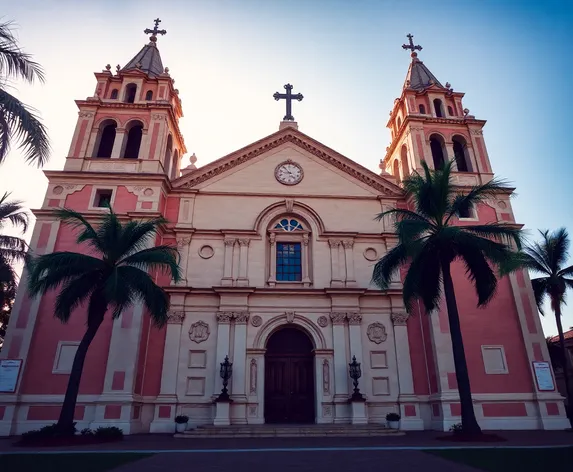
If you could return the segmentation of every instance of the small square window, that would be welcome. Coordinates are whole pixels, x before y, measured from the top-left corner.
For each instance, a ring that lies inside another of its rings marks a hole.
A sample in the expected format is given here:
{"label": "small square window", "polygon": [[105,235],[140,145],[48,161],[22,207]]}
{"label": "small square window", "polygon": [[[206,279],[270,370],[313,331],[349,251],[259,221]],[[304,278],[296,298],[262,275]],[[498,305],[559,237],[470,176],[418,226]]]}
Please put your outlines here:
{"label": "small square window", "polygon": [[96,192],[94,202],[94,206],[100,208],[111,207],[111,205],[113,190],[105,189],[98,189]]}

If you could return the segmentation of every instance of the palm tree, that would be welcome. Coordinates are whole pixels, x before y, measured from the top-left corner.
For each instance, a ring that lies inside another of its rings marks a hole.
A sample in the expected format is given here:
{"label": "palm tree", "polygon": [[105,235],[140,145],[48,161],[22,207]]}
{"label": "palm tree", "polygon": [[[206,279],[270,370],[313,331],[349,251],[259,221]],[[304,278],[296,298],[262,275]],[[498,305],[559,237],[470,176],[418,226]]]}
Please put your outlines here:
{"label": "palm tree", "polygon": [[477,293],[477,306],[484,306],[494,297],[497,285],[496,268],[502,274],[516,258],[510,247],[511,243],[521,246],[521,233],[514,225],[500,223],[494,223],[471,225],[458,225],[456,218],[469,212],[481,202],[502,192],[508,192],[508,188],[503,181],[495,179],[485,184],[473,187],[468,191],[463,193],[451,183],[451,161],[440,170],[433,171],[422,161],[423,175],[416,172],[404,180],[403,184],[407,199],[412,209],[394,209],[378,214],[378,221],[388,215],[395,218],[395,228],[398,238],[398,244],[376,263],[373,273],[373,282],[383,290],[387,289],[393,276],[401,266],[407,265],[407,273],[403,282],[403,297],[407,312],[412,312],[415,299],[421,299],[428,314],[439,307],[443,286],[450,328],[453,354],[461,406],[462,427],[463,433],[476,434],[482,433],[474,413],[468,372],[459,317],[451,271],[451,264],[456,261],[462,261]]}
{"label": "palm tree", "polygon": [[40,121],[34,110],[9,93],[6,89],[6,85],[12,79],[21,79],[32,84],[36,79],[44,83],[44,75],[42,67],[32,59],[30,55],[22,51],[18,45],[12,29],[12,22],[0,23],[0,164],[4,161],[14,139],[20,143],[20,148],[24,151],[26,161],[41,166],[46,163],[49,157],[50,147],[46,128]]}
{"label": "palm tree", "polygon": [[[6,284],[6,288],[17,283],[17,277],[13,267],[14,262],[24,262],[27,254],[27,244],[21,237],[0,234],[0,283]],[[18,200],[9,200],[10,193],[6,192],[0,199],[0,231],[3,231],[8,226],[19,228],[22,234],[26,232],[29,224],[29,215],[23,208],[23,202]]]}
{"label": "palm tree", "polygon": [[531,281],[538,309],[543,316],[543,302],[548,297],[555,316],[558,332],[562,363],[568,406],[568,415],[572,420],[573,400],[569,378],[568,357],[567,355],[561,318],[561,307],[565,302],[567,288],[573,289],[573,265],[563,267],[568,260],[569,254],[570,239],[565,228],[561,228],[552,233],[548,231],[540,231],[542,241],[530,244],[524,248],[525,267],[544,276],[532,279]]}
{"label": "palm tree", "polygon": [[122,224],[116,214],[110,209],[96,229],[80,213],[66,209],[55,211],[62,222],[78,230],[77,243],[86,245],[94,256],[85,253],[65,252],[55,252],[39,256],[31,261],[28,286],[31,296],[42,295],[53,289],[59,289],[55,304],[55,315],[62,323],[66,323],[74,311],[87,301],[87,328],[79,345],[73,363],[63,404],[57,426],[59,434],[74,434],[73,417],[85,358],[90,345],[109,310],[113,319],[117,319],[121,313],[137,301],[143,302],[156,326],[161,327],[166,323],[169,304],[168,294],[155,283],[149,271],[166,273],[175,281],[180,281],[180,269],[177,262],[178,254],[176,248],[164,245],[147,248],[153,242],[161,226],[167,222],[164,218],[157,218],[142,222],[132,221]]}

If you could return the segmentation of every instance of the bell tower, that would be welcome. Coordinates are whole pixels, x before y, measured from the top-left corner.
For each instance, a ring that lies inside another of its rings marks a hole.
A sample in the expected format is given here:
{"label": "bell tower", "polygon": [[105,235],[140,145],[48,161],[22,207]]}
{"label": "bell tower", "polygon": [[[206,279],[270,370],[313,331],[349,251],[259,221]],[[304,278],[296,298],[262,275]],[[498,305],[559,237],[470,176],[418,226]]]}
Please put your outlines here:
{"label": "bell tower", "polygon": [[181,156],[187,151],[178,125],[179,119],[183,116],[181,102],[168,68],[164,68],[157,45],[158,35],[166,35],[166,30],[159,29],[160,20],[156,18],[154,29],[144,29],[144,34],[150,34],[149,41],[124,67],[118,65],[114,74],[109,64],[100,72],[95,73],[97,82],[93,96],[76,101],[79,111],[78,120],[64,169],[68,171],[163,174],[170,180],[179,177]]}
{"label": "bell tower", "polygon": [[454,181],[462,185],[474,185],[490,180],[493,176],[483,136],[482,128],[487,121],[476,119],[462,104],[464,93],[454,91],[449,83],[442,84],[418,57],[417,51],[421,51],[422,47],[414,44],[413,35],[407,34],[409,43],[402,45],[403,49],[411,51],[411,61],[400,97],[395,99],[387,125],[391,133],[391,142],[380,165],[381,170],[390,174],[399,182],[415,170],[421,169],[421,161],[425,160],[432,169],[440,168],[448,160],[454,160]]}

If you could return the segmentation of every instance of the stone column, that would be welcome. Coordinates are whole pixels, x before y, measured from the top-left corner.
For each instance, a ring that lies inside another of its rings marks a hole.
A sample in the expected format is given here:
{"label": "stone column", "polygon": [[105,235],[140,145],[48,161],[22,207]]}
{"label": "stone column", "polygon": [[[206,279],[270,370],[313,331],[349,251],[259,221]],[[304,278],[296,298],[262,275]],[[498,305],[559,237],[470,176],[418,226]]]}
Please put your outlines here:
{"label": "stone column", "polygon": [[[160,393],[155,403],[155,412],[154,419],[150,426],[150,432],[173,432],[173,424],[177,402],[177,385],[180,351],[182,326],[185,316],[184,311],[170,311],[168,317],[168,323],[166,329],[166,334],[162,366]],[[162,419],[159,414],[160,407],[170,406],[170,416]]]}
{"label": "stone column", "polygon": [[331,287],[340,287],[343,285],[342,280],[340,273],[341,269],[340,264],[339,252],[340,240],[334,239],[329,239],[329,244],[331,252]]}
{"label": "stone column", "polygon": [[354,242],[353,240],[346,240],[342,242],[344,248],[346,268],[346,286],[354,286],[356,283],[355,277],[354,260],[353,248]]}
{"label": "stone column", "polygon": [[455,156],[453,148],[453,142],[446,142],[445,145],[445,157],[446,161],[451,160],[453,160],[452,165],[452,171],[454,172],[458,172],[457,163],[454,158]]}
{"label": "stone column", "polygon": [[116,134],[114,144],[112,149],[111,158],[121,158],[121,152],[123,148],[124,142],[127,138],[127,134],[125,128],[116,128]]}
{"label": "stone column", "polygon": [[301,260],[302,266],[302,281],[305,287],[310,287],[311,281],[309,275],[310,270],[309,263],[310,259],[309,258],[309,237],[307,233],[303,235]]}
{"label": "stone column", "polygon": [[341,423],[348,422],[349,418],[349,410],[348,406],[349,390],[348,356],[346,348],[346,331],[345,326],[346,316],[346,312],[331,312],[330,317],[332,322],[334,354],[334,393],[335,413],[334,423]]}
{"label": "stone column", "polygon": [[268,282],[270,287],[274,287],[276,283],[276,245],[275,234],[271,233],[269,236],[270,252],[270,270]]}
{"label": "stone column", "polygon": [[391,318],[393,325],[395,346],[398,372],[398,376],[400,391],[400,398],[404,395],[413,395],[414,393],[412,370],[408,336],[407,325],[408,314],[404,313],[392,313]]}
{"label": "stone column", "polygon": [[139,153],[138,158],[140,159],[144,159],[146,160],[150,158],[149,156],[150,152],[150,136],[147,129],[143,129],[142,132],[142,136],[141,140]]}
{"label": "stone column", "polygon": [[233,354],[233,369],[231,391],[231,397],[233,400],[231,418],[233,424],[247,424],[246,413],[246,404],[247,400],[246,391],[246,356],[247,334],[247,324],[249,317],[249,312],[234,312],[234,318],[235,322]]}
{"label": "stone column", "polygon": [[362,340],[361,333],[361,327],[362,315],[356,312],[349,312],[347,315],[349,325],[350,345],[350,357],[355,356],[359,362],[363,362]]}
{"label": "stone column", "polygon": [[[180,265],[182,274],[182,278],[176,285],[186,286],[188,283],[187,279],[189,254],[190,248],[191,236],[188,237],[183,237],[177,238],[177,247],[179,252],[180,258]],[[174,284],[174,282],[171,283]]]}
{"label": "stone column", "polygon": [[226,286],[232,286],[233,284],[232,272],[234,247],[236,240],[234,239],[225,239],[224,242],[225,247],[224,260],[224,275],[221,281],[221,285]]}
{"label": "stone column", "polygon": [[219,312],[215,315],[218,322],[215,366],[216,371],[214,377],[214,385],[213,394],[217,397],[221,392],[222,388],[222,381],[219,370],[220,369],[220,365],[229,354],[230,340],[230,324],[233,314],[232,312]]}
{"label": "stone column", "polygon": [[249,282],[247,277],[248,271],[248,254],[250,239],[238,239],[239,246],[240,250],[239,257],[239,271],[237,283],[238,286],[248,286]]}

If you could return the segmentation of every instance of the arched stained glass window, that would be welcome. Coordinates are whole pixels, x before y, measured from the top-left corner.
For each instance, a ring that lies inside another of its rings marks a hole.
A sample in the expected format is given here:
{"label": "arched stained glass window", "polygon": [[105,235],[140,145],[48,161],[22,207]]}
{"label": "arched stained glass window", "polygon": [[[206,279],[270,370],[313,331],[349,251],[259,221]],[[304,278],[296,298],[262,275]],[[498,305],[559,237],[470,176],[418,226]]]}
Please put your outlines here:
{"label": "arched stained glass window", "polygon": [[284,231],[291,232],[301,230],[303,230],[303,225],[302,227],[301,223],[294,219],[287,219],[285,218],[275,225],[274,229],[281,229]]}

